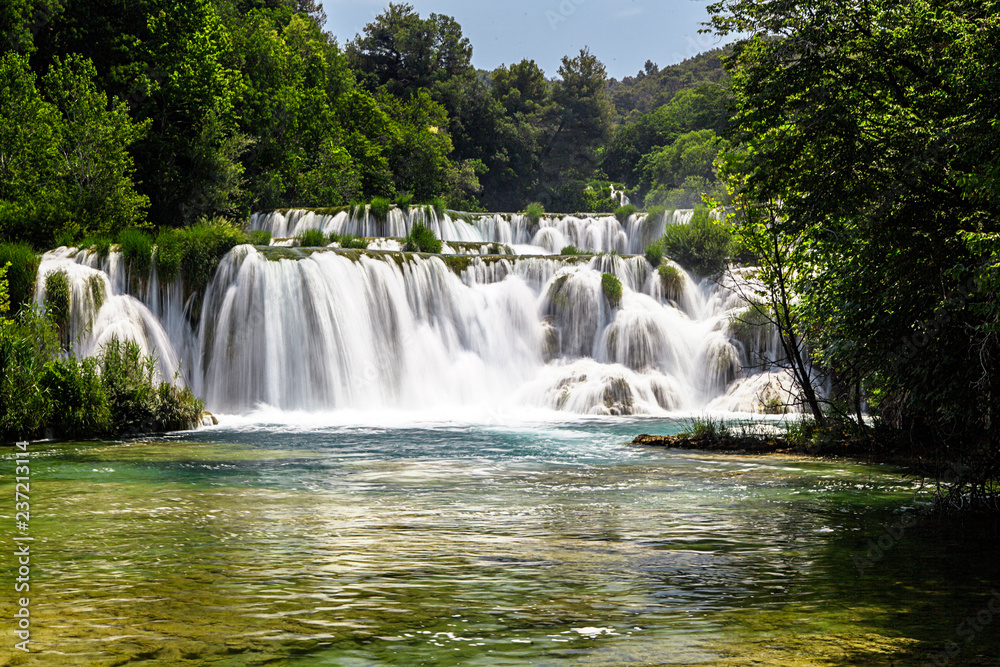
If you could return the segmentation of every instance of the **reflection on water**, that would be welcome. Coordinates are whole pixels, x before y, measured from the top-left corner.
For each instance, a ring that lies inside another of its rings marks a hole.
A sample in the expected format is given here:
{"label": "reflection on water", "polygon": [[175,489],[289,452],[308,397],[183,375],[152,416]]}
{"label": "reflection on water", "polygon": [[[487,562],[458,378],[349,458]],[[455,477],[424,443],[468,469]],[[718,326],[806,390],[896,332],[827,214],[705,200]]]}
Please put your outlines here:
{"label": "reflection on water", "polygon": [[[855,561],[904,512],[918,512],[928,499],[917,483],[886,468],[792,458],[731,457],[633,448],[624,444],[637,432],[676,431],[672,422],[596,422],[520,428],[482,427],[367,429],[331,428],[305,432],[280,427],[206,431],[154,442],[38,444],[32,471],[32,533],[36,538],[32,577],[33,656],[13,655],[5,664],[407,665],[584,664],[768,664],[779,665],[924,664],[950,640],[961,646],[947,664],[999,664],[997,629],[983,629],[967,643],[955,627],[986,604],[1000,581],[996,534],[973,522],[944,524],[923,516],[860,574]],[[3,595],[0,614],[11,619],[14,601]],[[2,508],[7,535],[12,518],[10,506]],[[11,497],[10,475],[3,476],[5,497]],[[3,580],[14,580],[9,560]]]}

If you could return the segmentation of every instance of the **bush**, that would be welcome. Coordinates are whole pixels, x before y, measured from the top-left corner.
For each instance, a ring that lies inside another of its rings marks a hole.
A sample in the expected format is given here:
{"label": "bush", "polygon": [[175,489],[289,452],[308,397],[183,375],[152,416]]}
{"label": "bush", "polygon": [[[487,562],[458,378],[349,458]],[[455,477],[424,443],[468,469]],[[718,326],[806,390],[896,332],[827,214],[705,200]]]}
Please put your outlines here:
{"label": "bush", "polygon": [[41,383],[45,364],[58,356],[58,333],[53,322],[36,309],[27,307],[22,309],[14,319],[0,318],[0,435],[5,441],[37,437],[46,424],[50,414],[50,406]]}
{"label": "bush", "polygon": [[638,212],[638,208],[635,206],[630,204],[628,205],[619,207],[615,210],[614,215],[620,224],[624,225],[630,216]]}
{"label": "bush", "polygon": [[55,436],[73,438],[103,435],[112,431],[111,411],[106,389],[97,371],[97,359],[89,358],[78,361],[72,357],[68,359],[56,359],[46,364],[41,383],[49,399],[51,417],[48,425],[52,428]]}
{"label": "bush", "polygon": [[136,342],[113,339],[104,346],[98,360],[101,377],[108,399],[112,432],[119,434],[131,434],[190,428],[196,425],[204,405],[186,389],[178,389],[166,382],[155,384],[155,362],[153,358],[145,356]]}
{"label": "bush", "polygon": [[559,255],[568,256],[572,256],[588,254],[588,253],[579,249],[572,245],[569,245],[562,248]]}
{"label": "bush", "polygon": [[127,265],[132,272],[144,279],[149,276],[154,248],[154,242],[150,235],[138,229],[128,228],[119,233],[118,240],[119,246]]}
{"label": "bush", "polygon": [[651,206],[646,213],[645,224],[648,226],[658,221],[666,216],[668,209],[664,206]]}
{"label": "bush", "polygon": [[661,243],[665,253],[684,267],[691,269],[701,275],[707,275],[724,269],[732,251],[733,243],[732,234],[727,224],[713,220],[707,208],[700,207],[695,209],[691,222],[687,224],[668,225]]}
{"label": "bush", "polygon": [[684,281],[684,277],[681,271],[674,265],[670,263],[661,263],[658,268],[658,272],[664,294],[667,299],[678,301],[683,291]]}
{"label": "bush", "polygon": [[441,197],[435,197],[430,201],[430,206],[434,211],[438,219],[443,218],[446,212],[447,206],[445,199]]}
{"label": "bush", "polygon": [[[202,294],[215,271],[221,258],[233,247],[250,242],[243,231],[221,218],[203,220],[187,228],[162,230],[156,239],[156,265],[161,281],[170,282],[178,275],[182,275],[186,295]],[[197,317],[200,306],[197,302],[190,311]]]}
{"label": "bush", "polygon": [[340,248],[347,249],[359,249],[363,250],[368,248],[368,241],[363,238],[358,237],[348,234],[339,234],[333,231],[329,236],[330,242],[338,244]]}
{"label": "bush", "polygon": [[306,230],[297,236],[301,247],[321,247],[327,245],[327,237],[319,230]]}
{"label": "bush", "polygon": [[411,206],[413,199],[413,194],[404,194],[396,197],[395,204],[400,210],[404,212],[408,212]]}
{"label": "bush", "polygon": [[663,258],[663,248],[660,241],[656,241],[647,247],[644,254],[647,261],[654,267],[660,266]]}
{"label": "bush", "polygon": [[371,202],[369,209],[370,215],[380,222],[385,222],[392,207],[392,203],[389,199],[381,197],[374,197]]}
{"label": "bush", "polygon": [[44,304],[48,315],[55,324],[60,334],[64,339],[67,336],[71,310],[70,287],[67,273],[61,270],[51,272],[46,275]]}
{"label": "bush", "polygon": [[414,224],[405,240],[403,250],[407,252],[421,252],[435,254],[440,254],[442,250],[443,244],[436,236],[432,230],[420,222]]}
{"label": "bush", "polygon": [[544,206],[539,203],[535,202],[529,204],[523,212],[530,221],[532,225],[537,225],[545,213]]}
{"label": "bush", "polygon": [[252,230],[249,235],[249,243],[256,246],[269,246],[271,241],[272,236],[271,233],[265,230]]}
{"label": "bush", "polygon": [[113,240],[109,236],[100,235],[98,236],[88,237],[81,241],[79,247],[83,249],[88,249],[93,251],[102,259],[107,257],[113,244]]}
{"label": "bush", "polygon": [[31,303],[34,296],[34,287],[40,259],[31,246],[23,241],[16,243],[0,243],[0,267],[10,264],[6,274],[11,313],[15,314],[23,307]]}
{"label": "bush", "polygon": [[603,273],[601,279],[603,291],[609,302],[612,308],[616,308],[620,303],[622,296],[622,286],[620,281],[614,274],[608,273]]}

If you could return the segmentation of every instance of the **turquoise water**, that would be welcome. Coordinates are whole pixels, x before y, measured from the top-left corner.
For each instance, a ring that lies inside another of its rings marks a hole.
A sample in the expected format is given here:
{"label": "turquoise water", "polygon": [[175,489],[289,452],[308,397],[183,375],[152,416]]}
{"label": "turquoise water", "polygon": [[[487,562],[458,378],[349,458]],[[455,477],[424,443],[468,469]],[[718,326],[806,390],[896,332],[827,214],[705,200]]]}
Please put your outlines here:
{"label": "turquoise water", "polygon": [[[255,425],[211,429],[149,441],[32,444],[32,654],[15,653],[5,628],[2,664],[77,665],[406,665],[635,664],[779,665],[926,664],[1000,665],[1000,617],[970,634],[958,624],[986,608],[1000,581],[999,539],[991,522],[941,521],[923,514],[930,490],[888,467],[790,457],[742,457],[636,448],[626,444],[636,433],[676,433],[680,425],[670,420],[598,420],[506,426],[445,425],[378,427]],[[0,507],[6,544],[12,544],[13,502]],[[3,461],[3,498],[13,497],[11,451]],[[883,554],[864,565],[869,540],[887,545]],[[8,557],[0,585],[11,591],[15,565]],[[0,597],[5,620],[14,613],[13,593]]]}

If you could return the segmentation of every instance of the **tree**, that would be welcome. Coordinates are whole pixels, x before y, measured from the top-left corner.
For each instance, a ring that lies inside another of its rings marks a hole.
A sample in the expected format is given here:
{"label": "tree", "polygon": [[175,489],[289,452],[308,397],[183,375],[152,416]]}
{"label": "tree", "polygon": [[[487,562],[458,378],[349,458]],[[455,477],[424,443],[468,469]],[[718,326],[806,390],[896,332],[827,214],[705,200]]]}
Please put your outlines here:
{"label": "tree", "polygon": [[[711,7],[713,31],[748,35],[735,46],[732,67],[736,98],[735,139],[747,147],[738,167],[738,196],[751,204],[781,203],[772,228],[784,243],[797,245],[804,260],[793,287],[801,300],[799,316],[816,358],[847,386],[865,386],[870,408],[922,452],[970,462],[971,488],[983,492],[997,473],[996,381],[1000,354],[995,336],[985,335],[990,325],[981,304],[985,295],[979,286],[990,265],[986,250],[1000,225],[997,168],[1000,146],[996,140],[997,3],[944,0],[927,3],[877,1],[855,6],[820,0],[779,5],[756,0],[724,0]],[[976,250],[962,232],[976,233],[987,245]]]}
{"label": "tree", "polygon": [[574,58],[564,57],[559,71],[560,79],[554,85],[552,96],[553,103],[540,157],[542,164],[541,184],[543,191],[541,199],[548,199],[554,208],[574,209],[581,207],[584,184],[592,177],[598,165],[598,149],[606,140],[611,126],[612,108],[606,89],[606,70],[604,66],[586,47]]}

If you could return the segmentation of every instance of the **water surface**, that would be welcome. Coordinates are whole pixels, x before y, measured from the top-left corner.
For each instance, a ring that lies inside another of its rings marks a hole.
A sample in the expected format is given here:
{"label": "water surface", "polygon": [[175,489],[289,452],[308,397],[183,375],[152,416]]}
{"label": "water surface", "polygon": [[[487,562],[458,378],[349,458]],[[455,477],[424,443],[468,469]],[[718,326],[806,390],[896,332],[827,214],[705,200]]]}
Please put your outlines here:
{"label": "water surface", "polygon": [[[211,429],[149,441],[32,444],[32,656],[16,655],[4,639],[5,664],[76,665],[428,665],[603,664],[780,665],[929,664],[954,641],[948,664],[1000,665],[1000,618],[969,636],[958,629],[964,618],[984,609],[1000,583],[996,528],[972,521],[942,523],[923,514],[929,491],[889,467],[801,458],[726,456],[635,448],[626,444],[636,433],[676,433],[679,423],[669,420],[588,420],[511,426],[440,425],[379,427],[252,425]],[[905,516],[913,519],[887,542],[885,553],[863,564],[868,548]],[[10,451],[4,456],[3,497],[12,498]],[[5,535],[12,536],[12,503],[2,507]],[[10,619],[14,601],[5,594],[0,613]],[[6,560],[3,580],[13,581],[12,559]]]}

